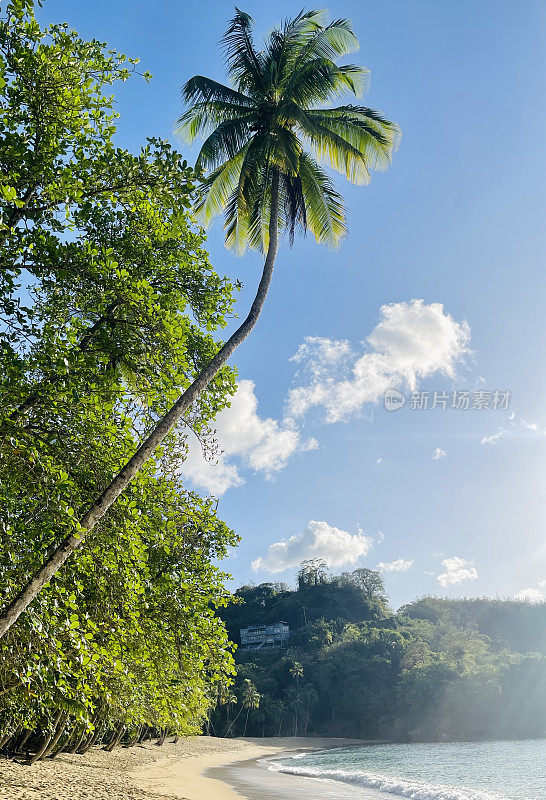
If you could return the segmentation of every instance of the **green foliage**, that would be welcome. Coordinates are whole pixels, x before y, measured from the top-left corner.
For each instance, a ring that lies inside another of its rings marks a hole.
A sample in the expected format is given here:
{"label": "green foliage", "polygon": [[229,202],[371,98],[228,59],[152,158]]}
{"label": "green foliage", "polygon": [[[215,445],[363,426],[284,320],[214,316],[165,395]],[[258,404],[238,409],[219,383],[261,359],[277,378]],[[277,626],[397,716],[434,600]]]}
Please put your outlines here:
{"label": "green foliage", "polygon": [[305,11],[271,31],[261,51],[252,44],[252,17],[238,9],[223,40],[231,83],[229,87],[200,75],[187,81],[182,94],[190,107],[179,120],[179,131],[190,142],[199,136],[206,136],[196,163],[209,172],[201,187],[198,211],[205,225],[223,212],[227,245],[242,253],[248,247],[267,251],[274,175],[280,178],[279,230],[287,230],[292,240],[296,229],[312,232],[317,241],[336,246],[345,232],[345,211],[343,201],[322,165],[328,165],[356,184],[368,183],[371,169],[386,169],[399,139],[399,128],[370,107],[349,104],[327,109],[320,106],[348,93],[359,98],[365,87],[368,71],[353,65],[338,65],[336,61],[359,48],[349,20],[341,19],[328,23],[326,11]]}
{"label": "green foliage", "polygon": [[[0,18],[0,260],[0,583],[3,601],[9,601],[43,561],[44,555],[71,533],[78,533],[78,519],[125,463],[141,440],[218,349],[212,333],[224,325],[233,305],[232,284],[215,273],[203,248],[204,234],[193,226],[188,213],[199,177],[167,142],[153,138],[135,155],[114,145],[116,109],[108,87],[137,73],[136,63],[96,41],[86,42],[64,24],[41,29],[34,18],[32,2],[10,2]],[[202,394],[182,428],[172,434],[69,561],[0,643],[0,737],[21,728],[45,731],[56,721],[77,737],[100,726],[152,726],[181,732],[198,730],[216,684],[229,678],[233,661],[225,628],[213,611],[227,601],[222,574],[210,561],[222,557],[237,538],[216,516],[212,503],[184,490],[178,477],[189,428],[206,438],[209,420],[227,404],[234,387],[234,372],[224,368]]]}
{"label": "green foliage", "polygon": [[447,620],[451,620],[460,627],[469,628],[474,627],[493,640],[519,652],[534,651],[546,655],[546,627],[544,623],[544,607],[540,604],[523,603],[519,601],[493,600],[485,598],[455,599],[423,597],[401,608],[399,612],[414,619],[430,620],[435,623]]}
{"label": "green foliage", "polygon": [[[292,627],[287,649],[236,651],[237,673],[235,692],[239,695],[243,680],[250,680],[262,696],[260,709],[249,714],[249,735],[312,734],[352,737],[427,740],[544,736],[546,732],[546,653],[539,651],[546,632],[546,604],[532,605],[524,602],[425,598],[403,607],[396,615],[388,609],[380,575],[368,569],[328,578],[319,564],[305,563],[300,571],[298,590],[290,591],[286,586],[269,584],[238,589],[236,596],[243,601],[220,612],[236,642],[239,626],[287,620]],[[211,718],[216,732],[234,735],[241,732],[240,720],[227,728],[225,709],[219,705]],[[519,651],[508,642],[525,643]]]}

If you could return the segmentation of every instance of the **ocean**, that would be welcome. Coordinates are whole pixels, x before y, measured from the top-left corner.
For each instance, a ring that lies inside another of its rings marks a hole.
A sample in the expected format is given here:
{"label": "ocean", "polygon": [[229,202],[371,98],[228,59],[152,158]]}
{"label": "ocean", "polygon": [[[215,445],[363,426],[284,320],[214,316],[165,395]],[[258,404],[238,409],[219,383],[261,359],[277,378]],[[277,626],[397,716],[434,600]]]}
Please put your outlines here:
{"label": "ocean", "polygon": [[382,744],[328,750],[277,758],[261,762],[270,772],[300,777],[298,783],[303,786],[302,778],[314,778],[310,783],[322,782],[321,796],[388,799],[405,798],[412,800],[546,800],[546,739],[535,740],[438,743]]}

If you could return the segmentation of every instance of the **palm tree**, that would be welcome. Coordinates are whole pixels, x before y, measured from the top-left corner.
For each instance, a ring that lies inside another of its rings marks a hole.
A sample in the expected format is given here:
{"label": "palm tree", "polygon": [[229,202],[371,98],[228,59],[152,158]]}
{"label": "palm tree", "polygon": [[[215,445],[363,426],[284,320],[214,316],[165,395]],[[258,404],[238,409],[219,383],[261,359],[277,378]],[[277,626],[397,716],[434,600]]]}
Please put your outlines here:
{"label": "palm tree", "polygon": [[244,709],[248,710],[247,711],[244,729],[244,735],[246,735],[246,731],[249,713],[250,709],[259,707],[261,696],[252,682],[247,677],[243,681],[243,689],[241,697],[241,707],[238,713],[226,730],[225,737],[227,738],[231,730],[235,725]]}
{"label": "palm tree", "polygon": [[[226,697],[225,702],[226,707],[227,711],[226,714],[226,718],[227,726],[226,731],[230,730],[230,715],[231,707],[237,703],[237,697],[235,693],[231,691],[229,691]],[[227,735],[227,731],[226,733],[223,735]]]}
{"label": "palm tree", "polygon": [[224,38],[231,87],[198,75],[189,80],[182,91],[185,101],[191,105],[179,120],[179,130],[190,142],[199,136],[206,136],[196,164],[209,172],[202,184],[197,212],[206,224],[223,211],[227,245],[241,254],[247,246],[265,253],[263,270],[256,294],[247,317],[154,428],[127,463],[80,519],[78,532],[62,541],[0,616],[0,637],[5,633],[100,520],[165,438],[256,325],[271,281],[280,233],[287,231],[291,242],[296,230],[311,231],[317,241],[335,247],[346,232],[344,203],[322,165],[328,164],[356,184],[368,183],[371,169],[387,168],[399,135],[398,127],[374,110],[354,104],[322,107],[349,92],[358,97],[365,87],[368,71],[359,66],[335,64],[338,59],[359,48],[349,20],[341,19],[327,23],[324,11],[303,12],[271,32],[261,51],[255,48],[252,38],[252,18],[237,9]]}
{"label": "palm tree", "polygon": [[246,736],[247,727],[249,714],[251,709],[255,710],[259,708],[261,697],[256,688],[248,679],[245,683],[245,687],[243,693],[242,705],[246,709],[246,713],[243,736]]}
{"label": "palm tree", "polygon": [[300,704],[299,682],[304,674],[303,665],[299,662],[295,661],[290,669],[290,675],[294,678],[296,685],[293,695],[294,723],[294,736],[297,736],[298,726],[298,708]]}

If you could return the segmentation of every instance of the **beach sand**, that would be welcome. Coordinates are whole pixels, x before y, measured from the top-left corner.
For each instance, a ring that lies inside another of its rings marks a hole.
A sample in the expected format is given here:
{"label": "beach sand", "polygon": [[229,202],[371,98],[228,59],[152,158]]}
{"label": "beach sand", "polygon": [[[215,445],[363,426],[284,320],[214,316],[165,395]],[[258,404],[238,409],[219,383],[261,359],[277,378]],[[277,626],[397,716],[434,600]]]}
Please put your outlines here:
{"label": "beach sand", "polygon": [[[277,796],[265,791],[263,787],[278,780],[275,775],[256,765],[256,760],[289,751],[298,751],[363,744],[361,740],[314,738],[227,739],[211,737],[190,737],[175,744],[167,741],[161,748],[150,742],[130,748],[118,748],[110,754],[96,747],[83,756],[62,754],[54,760],[39,762],[30,767],[7,759],[0,760],[0,800],[209,800],[239,800],[246,797],[250,786],[254,786],[251,771],[261,777],[262,789],[252,793],[253,797]],[[288,776],[280,776],[281,781]]]}

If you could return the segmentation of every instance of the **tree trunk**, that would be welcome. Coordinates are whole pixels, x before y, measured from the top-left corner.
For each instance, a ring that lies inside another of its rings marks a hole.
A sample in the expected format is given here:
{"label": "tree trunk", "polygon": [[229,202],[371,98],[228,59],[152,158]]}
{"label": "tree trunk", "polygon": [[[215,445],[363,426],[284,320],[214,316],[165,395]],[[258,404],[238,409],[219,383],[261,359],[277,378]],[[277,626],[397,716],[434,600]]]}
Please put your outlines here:
{"label": "tree trunk", "polygon": [[90,739],[84,746],[80,748],[79,753],[83,754],[88,751],[91,747],[97,743],[103,734],[106,724],[106,723],[98,721],[95,730]]}
{"label": "tree trunk", "polygon": [[125,725],[121,724],[116,732],[113,737],[111,741],[107,746],[103,748],[106,751],[111,752],[116,747],[120,740],[125,730]]}
{"label": "tree trunk", "polygon": [[17,745],[17,752],[19,752],[23,754],[25,753],[24,748],[25,745],[32,733],[32,729],[27,729],[23,734],[23,736],[21,740]]}
{"label": "tree trunk", "polygon": [[61,716],[58,722],[57,727],[52,740],[48,746],[46,750],[42,755],[42,759],[52,754],[55,748],[66,728],[66,724],[68,717],[68,712],[64,711]]}
{"label": "tree trunk", "polygon": [[247,709],[247,713],[246,713],[244,729],[243,736],[246,736],[247,727],[250,708],[249,706]]}
{"label": "tree trunk", "polygon": [[72,754],[78,752],[87,737],[87,729],[84,723],[81,734],[76,739],[73,745],[68,752]]}
{"label": "tree trunk", "polygon": [[138,743],[145,742],[148,731],[148,726],[145,724],[138,740]]}
{"label": "tree trunk", "polygon": [[167,728],[160,728],[159,731],[159,735],[158,740],[156,743],[157,746],[163,746],[164,743],[167,735]]}
{"label": "tree trunk", "polygon": [[179,422],[192,404],[196,401],[236,349],[248,336],[256,324],[265,301],[272,276],[278,244],[279,176],[275,170],[272,180],[268,249],[259,286],[248,316],[163,417],[131,458],[81,518],[78,533],[67,536],[57,547],[14,599],[9,603],[0,616],[0,639],[5,634],[70,556],[82,543],[86,534],[98,523],[163,441],[172,428]]}
{"label": "tree trunk", "polygon": [[237,721],[242,712],[244,708],[242,704],[241,708],[236,716],[230,724],[226,732],[225,736],[227,739],[230,732],[230,731],[233,727]]}
{"label": "tree trunk", "polygon": [[135,745],[140,739],[141,734],[143,729],[143,725],[139,725],[141,726],[138,726],[135,732],[131,738],[129,740],[125,746],[127,747],[131,747]]}
{"label": "tree trunk", "polygon": [[36,753],[28,760],[28,764],[32,765],[42,757],[47,751],[54,736],[58,725],[62,715],[62,711],[60,709],[56,716],[50,733],[46,735],[45,739],[42,745],[38,749]]}

